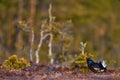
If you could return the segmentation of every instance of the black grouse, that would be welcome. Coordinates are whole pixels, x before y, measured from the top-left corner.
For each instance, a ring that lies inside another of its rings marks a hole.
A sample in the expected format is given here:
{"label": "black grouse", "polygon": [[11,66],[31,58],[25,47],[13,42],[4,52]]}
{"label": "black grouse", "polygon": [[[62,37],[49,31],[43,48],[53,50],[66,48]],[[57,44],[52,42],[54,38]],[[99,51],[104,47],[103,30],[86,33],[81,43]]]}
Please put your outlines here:
{"label": "black grouse", "polygon": [[106,72],[107,68],[106,67],[105,61],[99,62],[95,62],[90,58],[86,58],[87,60],[87,64],[90,70],[94,72],[95,73]]}

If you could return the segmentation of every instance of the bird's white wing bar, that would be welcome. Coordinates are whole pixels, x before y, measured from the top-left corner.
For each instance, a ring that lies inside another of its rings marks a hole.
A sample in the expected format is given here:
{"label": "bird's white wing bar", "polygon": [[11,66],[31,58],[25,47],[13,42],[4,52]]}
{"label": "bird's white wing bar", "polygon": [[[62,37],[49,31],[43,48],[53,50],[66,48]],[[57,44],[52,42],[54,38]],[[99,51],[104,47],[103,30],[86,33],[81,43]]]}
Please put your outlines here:
{"label": "bird's white wing bar", "polygon": [[103,67],[105,68],[107,66],[104,60],[102,62]]}

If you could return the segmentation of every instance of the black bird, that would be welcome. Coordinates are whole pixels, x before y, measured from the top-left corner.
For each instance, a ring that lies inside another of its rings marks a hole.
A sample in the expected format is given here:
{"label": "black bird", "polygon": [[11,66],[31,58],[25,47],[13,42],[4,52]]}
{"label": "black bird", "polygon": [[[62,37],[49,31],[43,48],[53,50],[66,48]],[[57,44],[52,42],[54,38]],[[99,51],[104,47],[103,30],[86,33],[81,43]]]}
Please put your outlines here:
{"label": "black bird", "polygon": [[101,61],[99,62],[94,62],[91,58],[87,58],[87,64],[90,70],[94,72],[95,73],[106,72],[107,69],[106,66],[104,59],[101,63]]}

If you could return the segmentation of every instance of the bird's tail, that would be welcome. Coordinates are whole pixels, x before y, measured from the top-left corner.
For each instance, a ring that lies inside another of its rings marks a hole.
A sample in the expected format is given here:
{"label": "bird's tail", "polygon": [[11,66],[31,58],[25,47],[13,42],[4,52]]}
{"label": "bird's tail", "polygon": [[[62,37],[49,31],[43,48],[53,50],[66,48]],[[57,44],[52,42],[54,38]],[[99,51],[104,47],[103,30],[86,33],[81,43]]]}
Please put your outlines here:
{"label": "bird's tail", "polygon": [[102,62],[102,66],[105,68],[107,66],[104,60]]}

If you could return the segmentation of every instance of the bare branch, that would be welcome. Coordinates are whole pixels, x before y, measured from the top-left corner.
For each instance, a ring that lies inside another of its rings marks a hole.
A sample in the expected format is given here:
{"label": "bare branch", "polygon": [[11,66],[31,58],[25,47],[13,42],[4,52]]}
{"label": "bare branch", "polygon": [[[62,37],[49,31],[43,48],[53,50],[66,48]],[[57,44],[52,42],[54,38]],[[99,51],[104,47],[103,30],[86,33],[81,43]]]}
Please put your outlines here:
{"label": "bare branch", "polygon": [[80,42],[80,48],[79,48],[82,53],[83,54],[84,54],[84,50],[87,44],[87,43]]}
{"label": "bare branch", "polygon": [[53,26],[52,25],[52,18],[53,20],[52,16],[52,12],[51,14],[52,8],[52,3],[51,5],[50,3],[48,12],[49,14],[49,27]]}
{"label": "bare branch", "polygon": [[43,37],[43,41],[46,37],[50,36],[50,33],[45,34]]}

